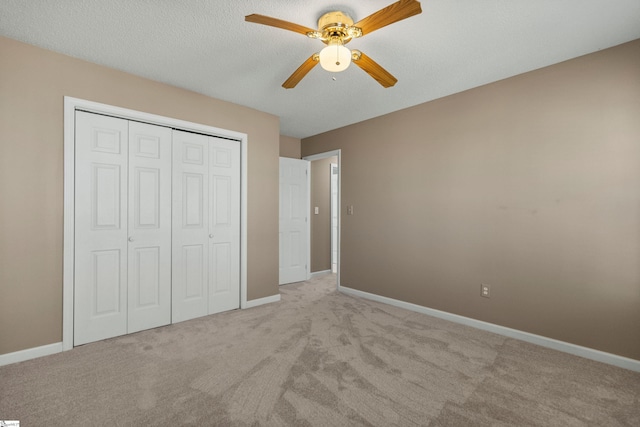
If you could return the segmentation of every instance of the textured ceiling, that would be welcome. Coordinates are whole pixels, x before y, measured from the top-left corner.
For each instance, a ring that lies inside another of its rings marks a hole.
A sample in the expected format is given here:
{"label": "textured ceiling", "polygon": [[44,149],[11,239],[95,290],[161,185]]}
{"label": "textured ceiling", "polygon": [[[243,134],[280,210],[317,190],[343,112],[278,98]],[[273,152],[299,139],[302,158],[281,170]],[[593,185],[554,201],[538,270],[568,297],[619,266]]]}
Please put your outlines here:
{"label": "textured ceiling", "polygon": [[280,117],[282,134],[300,138],[310,136],[633,40],[640,37],[640,0],[425,0],[421,2],[423,13],[379,30],[351,42],[348,47],[361,50],[398,78],[396,87],[385,89],[356,66],[334,75],[316,67],[294,89],[286,90],[280,86],[304,60],[325,46],[320,42],[289,31],[245,22],[243,16],[254,13],[276,17],[313,28],[322,14],[333,9],[347,12],[357,21],[390,4],[393,0],[344,1],[236,0],[0,0],[0,35],[270,113]]}

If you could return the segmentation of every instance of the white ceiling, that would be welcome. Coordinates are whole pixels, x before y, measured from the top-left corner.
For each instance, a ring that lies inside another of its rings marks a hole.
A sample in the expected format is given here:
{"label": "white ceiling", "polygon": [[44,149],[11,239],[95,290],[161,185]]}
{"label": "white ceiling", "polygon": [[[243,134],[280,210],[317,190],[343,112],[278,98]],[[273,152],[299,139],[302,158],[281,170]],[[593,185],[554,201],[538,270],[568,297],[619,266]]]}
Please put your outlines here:
{"label": "white ceiling", "polygon": [[0,0],[0,35],[273,114],[281,117],[281,134],[302,138],[337,128],[640,38],[640,0],[422,0],[422,13],[351,41],[348,47],[361,50],[398,78],[396,86],[386,90],[355,65],[335,76],[316,66],[294,89],[286,90],[280,86],[304,60],[324,46],[321,42],[286,30],[245,22],[243,16],[254,13],[275,17],[313,28],[317,28],[317,19],[327,11],[340,10],[348,13],[357,21],[390,4],[394,0],[341,1],[233,0]]}

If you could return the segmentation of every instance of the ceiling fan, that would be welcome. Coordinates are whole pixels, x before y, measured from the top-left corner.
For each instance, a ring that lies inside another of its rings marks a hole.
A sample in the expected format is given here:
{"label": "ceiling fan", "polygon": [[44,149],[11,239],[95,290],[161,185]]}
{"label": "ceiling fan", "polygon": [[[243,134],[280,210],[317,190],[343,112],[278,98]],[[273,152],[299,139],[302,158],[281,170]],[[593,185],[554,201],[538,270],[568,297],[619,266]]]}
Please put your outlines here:
{"label": "ceiling fan", "polygon": [[336,11],[327,13],[320,17],[317,30],[279,19],[257,14],[247,15],[245,21],[276,27],[302,34],[313,39],[319,39],[327,46],[307,59],[282,85],[286,89],[294,88],[319,62],[326,71],[337,72],[345,70],[352,61],[366,72],[385,88],[396,85],[397,79],[373,60],[359,50],[350,50],[343,46],[353,39],[361,37],[383,27],[418,14],[422,12],[420,4],[417,0],[400,0],[384,8],[355,23],[351,17],[344,12]]}

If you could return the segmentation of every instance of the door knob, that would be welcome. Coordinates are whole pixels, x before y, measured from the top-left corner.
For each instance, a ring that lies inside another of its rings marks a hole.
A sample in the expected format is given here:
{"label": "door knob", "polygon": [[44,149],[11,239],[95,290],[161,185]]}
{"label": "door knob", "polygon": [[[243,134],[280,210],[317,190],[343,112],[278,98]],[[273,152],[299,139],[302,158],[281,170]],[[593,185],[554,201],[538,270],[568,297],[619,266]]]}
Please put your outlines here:
{"label": "door knob", "polygon": [[213,234],[209,234],[209,238],[213,238],[215,236]]}
{"label": "door knob", "polygon": [[134,241],[133,237],[129,237],[128,240],[129,242],[133,242]]}

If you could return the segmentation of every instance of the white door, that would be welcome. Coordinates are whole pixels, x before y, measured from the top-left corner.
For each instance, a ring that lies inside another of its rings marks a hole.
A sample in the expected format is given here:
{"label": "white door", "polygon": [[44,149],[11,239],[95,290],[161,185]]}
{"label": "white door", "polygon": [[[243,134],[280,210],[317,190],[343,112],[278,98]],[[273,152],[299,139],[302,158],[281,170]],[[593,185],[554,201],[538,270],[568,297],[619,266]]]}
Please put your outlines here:
{"label": "white door", "polygon": [[78,345],[127,333],[127,238],[128,122],[124,120],[76,111],[75,247],[74,344]]}
{"label": "white door", "polygon": [[240,308],[240,155],[240,144],[236,141],[232,141],[213,137],[209,137],[209,266],[209,314]]}
{"label": "white door", "polygon": [[208,287],[209,233],[209,142],[207,136],[181,131],[173,130],[173,205],[172,294],[172,314],[174,323],[206,315],[208,314]]}
{"label": "white door", "polygon": [[131,121],[129,125],[128,242],[128,333],[134,332],[171,323],[171,205],[172,129]]}
{"label": "white door", "polygon": [[174,149],[173,186],[173,309],[173,323],[205,315],[240,308],[240,146],[238,142],[181,131],[174,131],[173,144]]}
{"label": "white door", "polygon": [[279,196],[280,200],[279,213],[279,285],[307,280],[308,220],[308,175],[309,161],[280,157],[280,163]]}
{"label": "white door", "polygon": [[78,345],[171,323],[170,278],[171,236],[171,130],[163,127],[144,124],[96,114],[76,112],[76,149],[75,234],[76,240],[74,298],[74,344]]}

